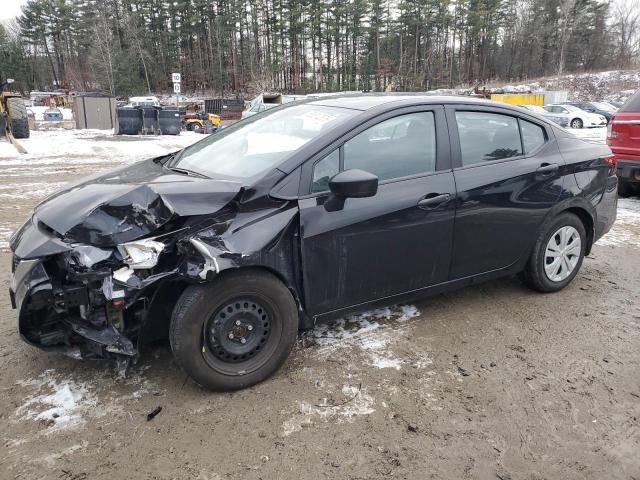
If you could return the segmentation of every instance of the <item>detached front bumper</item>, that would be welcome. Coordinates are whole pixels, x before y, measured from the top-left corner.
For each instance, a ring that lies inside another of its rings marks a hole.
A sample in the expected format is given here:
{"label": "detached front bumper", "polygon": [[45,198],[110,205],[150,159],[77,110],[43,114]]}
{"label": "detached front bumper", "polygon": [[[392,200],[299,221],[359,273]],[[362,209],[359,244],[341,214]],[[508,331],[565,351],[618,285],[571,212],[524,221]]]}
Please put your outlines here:
{"label": "detached front bumper", "polygon": [[114,303],[105,297],[101,291],[92,291],[85,285],[62,285],[55,281],[47,271],[47,261],[43,259],[22,260],[14,256],[10,286],[10,295],[12,306],[18,311],[18,328],[21,338],[26,342],[44,350],[61,352],[75,358],[107,357],[117,355],[132,357],[136,355],[137,351],[132,341],[120,332],[122,313]]}

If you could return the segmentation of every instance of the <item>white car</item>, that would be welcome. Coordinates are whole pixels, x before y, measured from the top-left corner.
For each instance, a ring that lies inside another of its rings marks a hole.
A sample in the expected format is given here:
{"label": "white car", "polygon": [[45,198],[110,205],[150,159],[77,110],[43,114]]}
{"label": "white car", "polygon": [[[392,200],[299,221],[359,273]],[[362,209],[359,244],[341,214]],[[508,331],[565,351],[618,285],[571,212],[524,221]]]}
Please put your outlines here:
{"label": "white car", "polygon": [[569,117],[563,114],[553,113],[547,110],[542,107],[535,105],[519,105],[519,106],[537,114],[542,116],[563,127],[568,127],[569,123]]}
{"label": "white car", "polygon": [[156,96],[150,96],[146,97],[129,97],[129,103],[125,106],[130,107],[160,107],[160,102]]}
{"label": "white car", "polygon": [[577,107],[570,105],[563,105],[553,104],[551,105],[547,105],[543,107],[548,112],[567,115],[569,119],[569,127],[578,129],[586,127],[599,127],[608,125],[605,117],[601,115],[587,112]]}

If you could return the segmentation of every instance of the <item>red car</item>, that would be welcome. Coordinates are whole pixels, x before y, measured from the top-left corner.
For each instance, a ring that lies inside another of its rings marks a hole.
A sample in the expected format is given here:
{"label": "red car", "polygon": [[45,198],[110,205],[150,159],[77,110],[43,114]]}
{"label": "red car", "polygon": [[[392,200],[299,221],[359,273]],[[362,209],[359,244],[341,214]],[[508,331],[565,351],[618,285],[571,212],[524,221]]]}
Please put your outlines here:
{"label": "red car", "polygon": [[625,197],[640,189],[640,89],[631,96],[614,116],[608,126],[607,142],[616,158],[617,164],[617,174],[619,178],[618,189],[619,196]]}

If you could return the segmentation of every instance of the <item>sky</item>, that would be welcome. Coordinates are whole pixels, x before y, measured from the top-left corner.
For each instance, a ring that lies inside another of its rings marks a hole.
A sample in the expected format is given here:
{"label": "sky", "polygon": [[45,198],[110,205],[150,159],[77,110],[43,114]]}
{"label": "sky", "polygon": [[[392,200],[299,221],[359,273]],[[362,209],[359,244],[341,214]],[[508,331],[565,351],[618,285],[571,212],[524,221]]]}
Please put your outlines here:
{"label": "sky", "polygon": [[[28,0],[0,0],[0,22],[8,20],[17,16],[21,13],[21,9],[22,5],[26,4]],[[611,3],[613,4],[620,3],[624,3],[626,0],[613,0]]]}
{"label": "sky", "polygon": [[28,0],[0,0],[0,21],[7,20],[17,16],[21,13],[21,9],[22,5],[26,4]]}

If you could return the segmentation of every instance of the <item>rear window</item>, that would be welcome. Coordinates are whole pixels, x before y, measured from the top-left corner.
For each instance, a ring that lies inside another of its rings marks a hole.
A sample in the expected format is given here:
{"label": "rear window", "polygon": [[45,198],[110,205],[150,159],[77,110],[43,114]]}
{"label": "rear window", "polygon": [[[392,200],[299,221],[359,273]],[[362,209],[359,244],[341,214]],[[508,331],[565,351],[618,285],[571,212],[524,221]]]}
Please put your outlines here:
{"label": "rear window", "polygon": [[638,90],[628,99],[620,109],[621,112],[640,112],[640,90]]}
{"label": "rear window", "polygon": [[505,115],[485,112],[457,111],[456,118],[458,128],[463,166],[471,165],[482,162],[509,158],[522,155],[520,133],[517,118]]}

